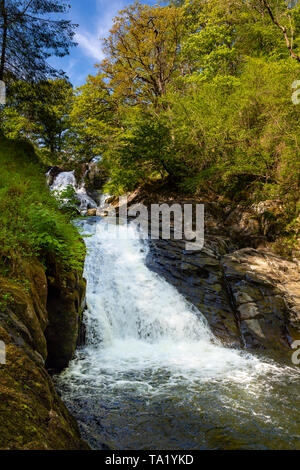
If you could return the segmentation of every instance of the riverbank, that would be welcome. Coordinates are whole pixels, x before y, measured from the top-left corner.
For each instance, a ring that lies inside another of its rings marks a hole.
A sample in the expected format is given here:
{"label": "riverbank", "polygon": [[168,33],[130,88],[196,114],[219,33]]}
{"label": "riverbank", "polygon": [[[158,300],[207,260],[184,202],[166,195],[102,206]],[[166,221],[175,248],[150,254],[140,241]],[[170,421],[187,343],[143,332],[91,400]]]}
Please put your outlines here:
{"label": "riverbank", "polygon": [[57,394],[47,369],[59,371],[67,366],[75,351],[85,298],[85,282],[82,275],[85,250],[76,230],[69,222],[68,217],[59,210],[56,202],[46,186],[43,167],[39,163],[32,148],[28,143],[10,141],[0,138],[0,163],[1,169],[0,192],[1,225],[0,262],[0,338],[2,349],[0,371],[0,448],[8,450],[25,450],[88,449],[87,445],[82,441],[76,422]]}

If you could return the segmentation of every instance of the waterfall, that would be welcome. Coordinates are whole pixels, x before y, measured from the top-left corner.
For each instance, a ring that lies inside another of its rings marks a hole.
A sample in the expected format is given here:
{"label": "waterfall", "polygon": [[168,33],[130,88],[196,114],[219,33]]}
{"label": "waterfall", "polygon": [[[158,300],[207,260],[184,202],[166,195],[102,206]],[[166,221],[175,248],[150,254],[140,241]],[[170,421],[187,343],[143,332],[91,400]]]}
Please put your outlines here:
{"label": "waterfall", "polygon": [[[119,225],[119,237],[108,219],[78,221],[81,230],[86,236],[87,255],[84,274],[87,280],[87,309],[84,314],[87,333],[87,344],[78,350],[68,369],[56,378],[56,383],[66,403],[79,422],[83,436],[94,449],[101,449],[103,443],[113,449],[187,449],[278,448],[282,445],[293,448],[298,445],[298,432],[294,417],[298,387],[299,374],[288,367],[281,367],[274,362],[245,352],[224,347],[214,336],[201,312],[187,302],[172,285],[147,268],[146,261],[148,250],[147,242],[140,239],[135,224],[129,224],[130,237],[126,236],[128,227]],[[294,394],[295,400],[287,401],[281,398]]]}
{"label": "waterfall", "polygon": [[210,330],[204,316],[181,296],[176,289],[146,267],[147,245],[139,238],[137,230],[133,225],[129,227],[130,234],[127,238],[127,227],[120,226],[118,239],[116,239],[115,227],[103,220],[97,224],[84,223],[84,231],[89,235],[86,239],[88,253],[85,268],[85,276],[88,282],[87,289],[88,310],[85,314],[87,325],[87,333],[88,343],[96,356],[100,355],[109,361],[112,353],[114,368],[120,360],[120,366],[136,367],[146,361],[147,366],[159,367],[169,365],[180,368],[195,369],[199,375],[214,375],[228,372],[236,375],[240,369],[243,373],[245,367],[259,367],[260,363],[254,357],[223,347]]}
{"label": "waterfall", "polygon": [[[53,193],[59,194],[70,187],[74,189],[76,196],[80,202],[79,211],[84,214],[86,213],[88,209],[92,209],[97,208],[96,202],[87,194],[86,189],[84,183],[84,179],[81,184],[77,184],[75,176],[74,171],[68,172],[61,172],[55,177],[53,182],[50,188]],[[48,180],[51,173],[51,169],[46,175]]]}

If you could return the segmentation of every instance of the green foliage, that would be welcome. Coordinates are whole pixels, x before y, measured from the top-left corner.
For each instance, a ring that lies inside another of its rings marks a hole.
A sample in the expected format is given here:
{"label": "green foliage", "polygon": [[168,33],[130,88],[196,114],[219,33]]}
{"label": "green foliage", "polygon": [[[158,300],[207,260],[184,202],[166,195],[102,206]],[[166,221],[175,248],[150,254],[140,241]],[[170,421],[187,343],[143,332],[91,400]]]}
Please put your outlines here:
{"label": "green foliage", "polygon": [[60,207],[60,210],[67,214],[69,218],[74,218],[78,216],[78,212],[77,208],[80,204],[74,188],[72,185],[68,185],[64,190],[58,191],[54,191],[53,194],[55,197]]}
{"label": "green foliage", "polygon": [[44,160],[50,159],[50,163],[57,163],[63,160],[66,148],[65,144],[67,136],[66,131],[69,129],[70,123],[69,115],[72,103],[73,93],[73,89],[69,82],[63,79],[41,81],[37,83],[20,81],[15,83],[10,86],[6,106],[2,108],[1,117],[1,125],[4,135],[10,138],[16,139],[21,138],[29,138],[39,149],[40,155],[45,156]]}
{"label": "green foliage", "polygon": [[[136,4],[120,13],[106,42],[106,58],[100,66],[100,75],[88,78],[86,85],[80,89],[74,103],[73,119],[80,122],[80,136],[86,142],[92,142],[109,172],[110,179],[106,190],[118,194],[135,189],[139,185],[159,179],[171,181],[173,187],[192,195],[208,195],[231,202],[249,204],[266,199],[280,199],[286,208],[285,215],[272,222],[275,232],[288,237],[292,231],[297,239],[298,202],[300,195],[299,123],[300,107],[292,104],[292,83],[300,77],[300,18],[298,2],[291,4],[283,0],[237,2],[233,0],[188,0],[170,2],[174,7],[148,7]],[[176,23],[172,19],[175,13]]]}
{"label": "green foliage", "polygon": [[67,144],[69,153],[75,155],[78,162],[85,161],[89,161],[102,154],[108,143],[113,142],[117,131],[118,118],[116,107],[111,99],[110,92],[106,84],[102,75],[98,75],[95,77],[89,76],[85,85],[76,90],[72,105],[70,116],[71,125],[67,137]]}
{"label": "green foliage", "polygon": [[62,57],[68,54],[71,47],[76,46],[73,40],[76,26],[62,17],[69,11],[70,6],[65,2],[61,0],[0,0],[0,80],[23,79],[31,81],[45,79],[51,77],[64,76],[64,72],[55,69],[48,64],[47,60],[51,55]]}
{"label": "green foliage", "polygon": [[123,10],[119,14],[114,20],[113,26],[108,37],[105,41],[105,49],[106,57],[99,66],[100,70],[109,81],[109,87],[112,88],[117,99],[131,105],[139,103],[146,104],[150,102],[157,106],[159,98],[165,94],[169,85],[179,73],[180,67],[180,58],[178,54],[178,49],[185,32],[184,24],[182,20],[182,9],[171,5],[163,7],[158,5],[150,6],[137,2]]}
{"label": "green foliage", "polygon": [[[67,82],[41,82],[30,90],[23,84],[17,84],[14,98],[5,109],[2,122],[3,133],[10,137],[26,136],[32,139],[44,161],[62,161],[74,166],[97,157],[108,175],[107,191],[116,194],[134,190],[139,185],[159,180],[169,183],[173,188],[192,195],[206,195],[229,202],[246,204],[269,199],[280,199],[287,209],[286,215],[272,225],[285,234],[296,232],[300,193],[299,125],[300,107],[292,103],[292,83],[300,78],[300,8],[298,3],[285,0],[174,0],[155,6],[148,6],[137,2],[119,13],[105,42],[106,57],[98,66],[96,77],[88,76],[86,84],[73,93]],[[39,226],[40,238],[32,244],[44,250],[61,250],[59,236],[52,241],[46,236],[47,230]],[[34,225],[38,219],[46,223],[47,213],[31,221]]]}
{"label": "green foliage", "polygon": [[110,180],[106,187],[107,191],[119,194],[123,192],[133,190],[139,185],[145,183],[149,180],[167,177],[179,177],[180,169],[180,162],[176,162],[176,155],[170,130],[166,124],[164,119],[158,119],[156,115],[139,107],[136,107],[127,111],[123,121],[123,128],[125,129],[116,136],[113,145],[109,145],[103,153],[103,164],[107,166],[110,176]]}
{"label": "green foliage", "polygon": [[298,150],[299,140],[298,125],[300,109],[291,102],[291,85],[300,73],[298,64],[289,60],[277,62],[268,62],[262,59],[248,59],[238,80],[230,84],[217,79],[204,83],[192,93],[177,93],[169,97],[170,107],[168,113],[170,126],[172,130],[175,148],[188,169],[192,168],[193,176],[182,179],[181,184],[188,189],[203,191],[208,186],[218,194],[247,198],[252,194],[254,198],[282,197],[293,188],[295,198],[299,192],[299,165]]}
{"label": "green foliage", "polygon": [[31,146],[24,142],[9,141],[0,137],[0,166],[1,170],[0,187],[0,209],[1,213],[0,226],[0,262],[2,275],[19,275],[21,270],[21,259],[26,258],[37,257],[45,266],[50,259],[55,259],[62,272],[67,272],[72,269],[81,269],[84,257],[84,248],[77,231],[70,222],[70,216],[60,211],[56,200],[46,186],[44,173]]}

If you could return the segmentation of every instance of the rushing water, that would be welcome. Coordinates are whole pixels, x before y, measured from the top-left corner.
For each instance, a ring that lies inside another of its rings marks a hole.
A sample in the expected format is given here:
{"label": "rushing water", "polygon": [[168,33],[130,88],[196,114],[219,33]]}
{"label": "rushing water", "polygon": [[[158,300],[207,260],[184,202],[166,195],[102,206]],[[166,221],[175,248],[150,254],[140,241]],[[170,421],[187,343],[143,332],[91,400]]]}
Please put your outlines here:
{"label": "rushing water", "polygon": [[[86,213],[88,209],[92,209],[97,208],[97,204],[95,202],[87,193],[85,188],[84,181],[79,185],[76,180],[74,171],[70,171],[68,172],[62,172],[57,175],[54,180],[50,188],[54,193],[59,194],[69,188],[73,188],[76,196],[80,204],[79,207],[79,212]],[[47,177],[50,176],[51,170],[47,173]],[[66,198],[66,202],[68,201]]]}
{"label": "rushing water", "polygon": [[[214,337],[200,312],[185,301],[175,288],[146,267],[147,246],[136,234],[134,225],[130,228],[133,238],[116,240],[114,227],[101,218],[82,221],[88,250],[85,269],[88,308],[85,314],[87,333],[87,345],[79,350],[70,367],[55,380],[66,403],[79,422],[83,436],[93,448],[101,449],[103,444],[112,449],[148,450],[211,449],[300,449],[299,439],[300,431],[298,401],[299,369],[280,365],[243,352],[223,347]],[[125,231],[127,227],[120,227],[120,232]]]}

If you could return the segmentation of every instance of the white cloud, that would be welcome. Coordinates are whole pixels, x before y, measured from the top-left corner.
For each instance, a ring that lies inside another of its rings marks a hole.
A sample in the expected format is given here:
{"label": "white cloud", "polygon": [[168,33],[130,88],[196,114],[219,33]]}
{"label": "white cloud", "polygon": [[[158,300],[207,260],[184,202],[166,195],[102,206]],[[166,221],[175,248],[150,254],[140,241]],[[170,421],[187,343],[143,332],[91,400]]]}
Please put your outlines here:
{"label": "white cloud", "polygon": [[91,57],[97,61],[101,61],[104,57],[104,55],[102,49],[102,45],[97,34],[93,33],[89,33],[85,31],[81,30],[83,31],[77,33],[75,39],[77,43],[78,41],[79,46],[83,51],[85,54]]}
{"label": "white cloud", "polygon": [[111,0],[109,6],[107,0],[97,0],[96,7],[96,21],[91,25],[92,31],[87,31],[80,27],[76,35],[76,42],[78,42],[79,46],[86,55],[94,59],[99,63],[104,57],[102,40],[108,35],[113,23],[113,19],[126,3],[124,0]]}

